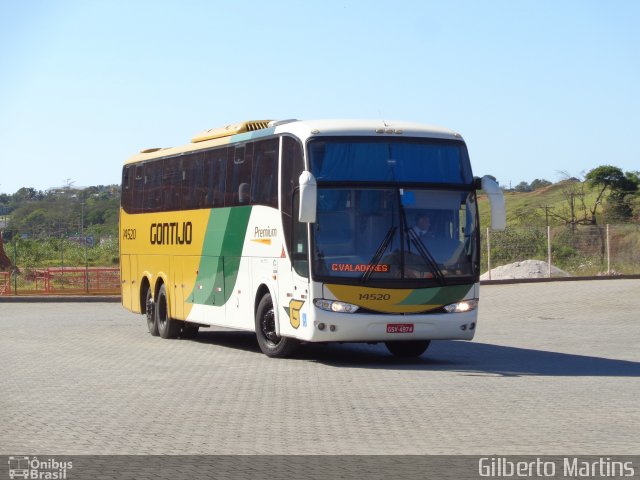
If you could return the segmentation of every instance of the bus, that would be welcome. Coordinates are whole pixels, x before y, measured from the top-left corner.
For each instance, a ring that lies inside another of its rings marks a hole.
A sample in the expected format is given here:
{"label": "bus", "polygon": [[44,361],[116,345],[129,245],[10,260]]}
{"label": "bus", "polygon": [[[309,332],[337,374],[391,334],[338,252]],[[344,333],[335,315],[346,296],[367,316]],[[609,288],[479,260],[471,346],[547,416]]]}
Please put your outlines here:
{"label": "bus", "polygon": [[506,223],[502,192],[493,176],[473,177],[466,144],[458,133],[446,129],[405,122],[342,120],[257,120],[234,124],[198,133],[186,146],[146,149],[128,159],[123,166],[120,217],[120,253],[122,304],[126,309],[145,316],[150,334],[167,339],[195,335],[200,327],[215,326],[255,332],[260,349],[269,357],[286,357],[306,342],[384,342],[391,355],[414,358],[424,353],[433,339],[473,339],[477,323],[480,267],[480,242],[477,193],[481,189],[490,199],[492,229],[503,229]]}

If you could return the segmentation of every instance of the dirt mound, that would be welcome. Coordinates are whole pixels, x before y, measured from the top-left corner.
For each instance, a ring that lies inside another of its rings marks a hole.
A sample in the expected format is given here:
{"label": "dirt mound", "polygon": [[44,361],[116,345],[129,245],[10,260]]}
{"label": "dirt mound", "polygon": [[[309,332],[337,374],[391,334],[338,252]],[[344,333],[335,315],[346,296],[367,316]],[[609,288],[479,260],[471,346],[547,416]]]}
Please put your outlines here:
{"label": "dirt mound", "polygon": [[[549,266],[547,262],[539,260],[524,260],[526,261],[515,262],[511,264],[496,267],[491,270],[491,278],[489,278],[489,272],[482,274],[479,280],[504,280],[517,279],[540,278],[548,278]],[[551,268],[551,277],[568,277],[572,275],[552,265]]]}

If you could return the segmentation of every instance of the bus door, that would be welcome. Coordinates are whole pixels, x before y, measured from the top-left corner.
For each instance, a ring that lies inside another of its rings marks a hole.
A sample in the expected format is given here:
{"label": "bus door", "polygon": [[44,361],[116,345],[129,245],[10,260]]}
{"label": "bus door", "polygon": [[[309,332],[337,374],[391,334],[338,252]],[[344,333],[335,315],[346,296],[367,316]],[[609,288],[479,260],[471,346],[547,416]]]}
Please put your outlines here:
{"label": "bus door", "polygon": [[[290,269],[290,282],[288,288],[281,289],[281,293],[284,307],[288,308],[290,325],[295,330],[307,327],[307,316],[306,312],[309,308],[308,303],[311,299],[309,289],[309,260],[308,235],[309,225],[298,221],[298,196],[294,195],[293,209],[291,246],[290,257],[291,262]],[[279,269],[281,275],[285,274],[285,270],[284,266]],[[281,329],[286,330],[288,326],[281,324]]]}
{"label": "bus door", "polygon": [[299,207],[299,182],[300,174],[305,170],[302,145],[299,140],[285,135],[282,139],[281,164],[280,206],[282,213],[283,231],[286,236],[287,258],[282,254],[277,269],[280,282],[279,293],[280,304],[289,315],[282,315],[282,307],[278,316],[280,323],[280,331],[289,333],[300,334],[302,329],[307,327],[307,319],[308,303],[310,299],[308,233],[309,225],[298,221]]}

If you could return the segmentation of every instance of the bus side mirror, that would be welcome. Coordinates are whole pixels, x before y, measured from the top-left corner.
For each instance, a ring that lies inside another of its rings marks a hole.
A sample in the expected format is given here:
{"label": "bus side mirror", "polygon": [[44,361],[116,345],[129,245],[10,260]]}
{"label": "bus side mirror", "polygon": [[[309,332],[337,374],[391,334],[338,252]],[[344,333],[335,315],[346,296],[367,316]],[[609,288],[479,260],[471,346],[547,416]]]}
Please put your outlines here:
{"label": "bus side mirror", "polygon": [[305,223],[316,223],[317,192],[317,187],[316,180],[312,173],[308,171],[303,171],[299,178],[299,197],[300,199],[298,221]]}
{"label": "bus side mirror", "polygon": [[488,176],[484,176],[476,182],[476,188],[480,187],[488,196],[490,204],[491,216],[491,229],[501,231],[506,228],[506,213],[503,193],[494,177]]}

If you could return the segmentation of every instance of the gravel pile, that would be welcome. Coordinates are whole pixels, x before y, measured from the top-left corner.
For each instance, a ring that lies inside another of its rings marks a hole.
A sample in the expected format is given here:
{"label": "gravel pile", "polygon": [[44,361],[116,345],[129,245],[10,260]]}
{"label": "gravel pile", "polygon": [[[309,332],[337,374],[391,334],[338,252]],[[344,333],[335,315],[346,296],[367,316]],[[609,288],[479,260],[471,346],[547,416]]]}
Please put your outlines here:
{"label": "gravel pile", "polygon": [[[497,267],[491,270],[491,278],[489,278],[489,272],[482,274],[479,280],[502,280],[517,279],[540,278],[547,278],[549,269],[548,263],[540,260],[527,260]],[[570,274],[552,265],[551,268],[551,277],[569,277]]]}

